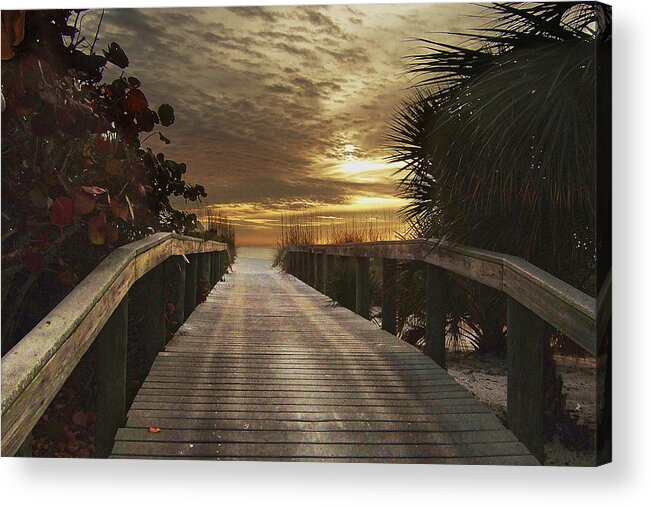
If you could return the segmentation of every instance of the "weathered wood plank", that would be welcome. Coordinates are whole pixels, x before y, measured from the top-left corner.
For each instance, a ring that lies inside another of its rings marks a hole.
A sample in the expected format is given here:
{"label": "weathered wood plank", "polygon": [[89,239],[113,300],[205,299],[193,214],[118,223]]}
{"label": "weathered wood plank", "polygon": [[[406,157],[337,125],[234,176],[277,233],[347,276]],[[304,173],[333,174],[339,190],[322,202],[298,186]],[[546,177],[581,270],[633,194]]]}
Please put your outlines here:
{"label": "weathered wood plank", "polygon": [[278,456],[311,457],[377,458],[375,459],[429,457],[478,457],[486,455],[502,456],[513,455],[528,455],[526,448],[518,442],[450,444],[415,444],[411,445],[397,444],[347,444],[329,443],[325,444],[313,443],[270,443],[266,444],[244,443],[190,443],[156,442],[116,441],[113,455],[128,454],[151,455],[157,456],[180,455],[197,457],[201,456],[226,456],[244,458],[255,456],[274,458]]}
{"label": "weathered wood plank", "polygon": [[288,430],[278,431],[228,430],[189,430],[167,429],[157,433],[151,433],[145,428],[122,428],[117,435],[116,441],[150,442],[227,443],[257,443],[350,444],[382,444],[386,445],[405,444],[422,444],[426,445],[449,444],[496,443],[517,442],[515,436],[508,430],[488,430],[445,432],[439,431],[423,431],[417,432],[401,431],[317,431]]}
{"label": "weathered wood plank", "polygon": [[323,245],[291,245],[286,250],[300,254],[307,251],[352,257],[362,257],[412,261],[422,261],[504,292],[531,310],[552,326],[560,330],[592,355],[596,355],[597,349],[596,320],[596,302],[594,298],[569,285],[520,258],[469,247],[456,246],[444,241],[419,239],[407,241],[387,241],[367,243]]}
{"label": "weathered wood plank", "polygon": [[[325,297],[292,277],[267,271],[236,271],[223,286],[218,285],[159,355],[130,410],[126,428],[118,435],[113,456],[220,458],[229,459],[380,461],[412,462],[460,459],[485,459],[481,462],[500,462],[505,458],[517,458],[528,464],[535,462],[522,444],[490,412],[427,356],[348,310],[335,306]],[[306,280],[312,275],[316,285],[324,284],[318,273],[325,260],[308,256],[303,251],[298,258]],[[151,434],[147,429],[155,425],[162,431]]]}
{"label": "weathered wood plank", "polygon": [[12,455],[16,453],[23,441],[96,337],[101,329],[134,282],[172,255],[225,249],[227,245],[166,233],[159,233],[117,249],[112,253],[95,269],[31,331],[2,358],[2,455]]}
{"label": "weathered wood plank", "polygon": [[266,418],[249,418],[245,417],[233,418],[178,418],[162,417],[149,414],[143,417],[131,414],[127,421],[127,427],[149,428],[153,425],[162,429],[212,430],[225,431],[232,430],[271,431],[303,431],[307,432],[318,431],[357,431],[361,432],[376,431],[445,432],[488,430],[504,430],[504,426],[492,414],[480,413],[470,413],[468,414],[440,414],[434,421],[430,420],[424,422],[414,421],[360,420],[333,419],[317,421],[293,420],[277,420]]}

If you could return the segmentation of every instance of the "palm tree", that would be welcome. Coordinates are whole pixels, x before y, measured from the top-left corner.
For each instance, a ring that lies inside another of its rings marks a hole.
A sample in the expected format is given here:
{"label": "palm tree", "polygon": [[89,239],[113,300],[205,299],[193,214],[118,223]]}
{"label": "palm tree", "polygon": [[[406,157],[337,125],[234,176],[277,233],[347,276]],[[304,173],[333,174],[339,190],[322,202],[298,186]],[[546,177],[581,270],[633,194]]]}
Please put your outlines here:
{"label": "palm tree", "polygon": [[[607,228],[602,226],[597,236],[597,215],[610,204],[597,200],[596,184],[599,159],[606,164],[606,174],[610,174],[610,120],[611,8],[594,3],[504,3],[484,6],[489,25],[470,33],[452,34],[464,39],[457,45],[421,39],[425,51],[410,57],[408,71],[420,78],[412,97],[405,102],[392,121],[388,145],[393,151],[391,161],[404,163],[399,192],[410,201],[404,211],[416,234],[520,256],[585,291],[595,294],[604,275],[596,264],[600,240],[609,245]],[[453,332],[455,321],[465,319],[478,327],[479,351],[503,351],[505,311],[488,287],[465,290],[465,302],[449,315],[449,329]],[[549,346],[545,358],[546,392],[546,429],[553,431],[559,421],[567,422],[560,377],[556,374]],[[464,299],[463,286],[453,287],[453,298]]]}
{"label": "palm tree", "polygon": [[[390,138],[392,160],[404,163],[400,193],[411,201],[405,210],[406,216],[429,236],[521,256],[586,291],[594,292],[596,196],[595,187],[597,148],[596,136],[598,71],[610,68],[610,10],[594,3],[556,3],[534,4],[505,3],[485,6],[490,25],[471,33],[453,34],[464,38],[463,44],[455,45],[420,39],[426,51],[410,57],[409,71],[420,77],[416,91],[394,118]],[[611,90],[600,89],[605,98]]]}

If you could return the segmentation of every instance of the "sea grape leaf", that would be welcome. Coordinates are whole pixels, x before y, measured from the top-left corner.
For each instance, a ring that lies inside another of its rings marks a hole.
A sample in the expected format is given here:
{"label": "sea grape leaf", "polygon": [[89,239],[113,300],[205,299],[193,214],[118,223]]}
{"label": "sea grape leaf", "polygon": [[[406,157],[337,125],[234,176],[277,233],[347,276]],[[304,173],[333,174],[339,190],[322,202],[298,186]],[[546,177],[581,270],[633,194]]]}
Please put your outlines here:
{"label": "sea grape leaf", "polygon": [[160,119],[161,125],[167,127],[174,123],[175,118],[174,114],[174,110],[172,106],[166,103],[159,105],[158,111],[158,115]]}
{"label": "sea grape leaf", "polygon": [[105,56],[108,61],[123,69],[129,65],[129,60],[127,56],[120,46],[117,42],[112,42],[108,47],[108,51],[105,50],[103,51]]}

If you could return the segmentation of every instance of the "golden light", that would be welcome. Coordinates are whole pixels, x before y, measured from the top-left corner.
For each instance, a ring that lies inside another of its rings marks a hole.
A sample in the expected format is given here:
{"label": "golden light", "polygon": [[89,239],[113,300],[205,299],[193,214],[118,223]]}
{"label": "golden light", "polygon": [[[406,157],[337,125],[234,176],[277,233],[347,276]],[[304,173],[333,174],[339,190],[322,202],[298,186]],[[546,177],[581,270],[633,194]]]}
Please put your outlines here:
{"label": "golden light", "polygon": [[405,200],[400,198],[394,197],[379,197],[359,196],[354,198],[351,204],[356,207],[375,207],[398,208],[404,206],[406,202]]}
{"label": "golden light", "polygon": [[368,161],[358,160],[353,161],[345,162],[339,167],[338,172],[345,174],[357,174],[372,171],[385,169],[387,168],[385,164]]}

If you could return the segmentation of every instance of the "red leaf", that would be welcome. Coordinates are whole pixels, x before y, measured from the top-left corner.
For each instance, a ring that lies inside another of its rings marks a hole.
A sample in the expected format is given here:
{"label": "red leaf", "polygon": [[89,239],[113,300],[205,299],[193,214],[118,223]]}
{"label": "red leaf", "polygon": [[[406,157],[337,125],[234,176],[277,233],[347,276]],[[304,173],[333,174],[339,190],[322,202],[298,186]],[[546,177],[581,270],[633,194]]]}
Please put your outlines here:
{"label": "red leaf", "polygon": [[134,114],[138,114],[143,112],[148,109],[148,102],[146,97],[143,92],[138,89],[131,89],[125,100],[126,110]]}
{"label": "red leaf", "polygon": [[74,215],[74,207],[72,199],[66,196],[61,196],[55,201],[50,209],[50,219],[53,224],[61,228],[69,226],[72,223]]}
{"label": "red leaf", "polygon": [[112,153],[114,148],[113,143],[109,140],[103,135],[98,133],[95,138],[95,147],[99,154],[107,154]]}

